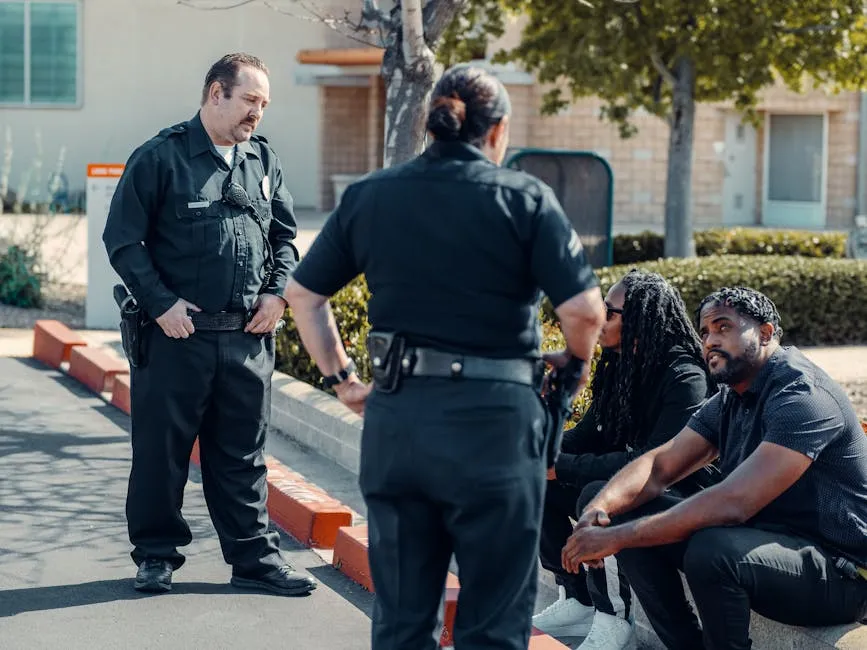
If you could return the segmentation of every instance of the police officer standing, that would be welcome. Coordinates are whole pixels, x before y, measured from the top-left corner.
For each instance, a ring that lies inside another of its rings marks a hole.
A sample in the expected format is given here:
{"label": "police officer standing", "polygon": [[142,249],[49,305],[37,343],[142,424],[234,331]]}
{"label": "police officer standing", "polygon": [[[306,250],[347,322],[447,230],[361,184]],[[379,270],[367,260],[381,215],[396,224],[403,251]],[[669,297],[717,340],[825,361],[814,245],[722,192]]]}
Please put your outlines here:
{"label": "police officer standing", "polygon": [[248,54],[229,54],[217,61],[206,75],[199,112],[190,120],[165,129],[133,152],[115,191],[103,237],[110,261],[150,320],[140,335],[146,351],[131,377],[132,417],[132,465],[126,506],[133,561],[139,566],[134,588],[146,592],[170,591],[172,575],[186,560],[176,549],[191,542],[191,532],[180,512],[193,442],[199,437],[204,495],[235,585],[287,595],[307,594],[317,583],[293,570],[280,555],[277,532],[268,531],[266,473],[263,451],[269,419],[271,379],[274,367],[274,330],[286,306],[281,294],[298,259],[295,217],[279,160],[267,141],[254,133],[270,97],[268,70],[261,60]]}
{"label": "police officer standing", "polygon": [[[304,344],[341,400],[364,417],[359,483],[368,509],[371,572],[376,594],[372,634],[373,650],[434,650],[438,613],[450,559],[455,554],[461,586],[454,631],[455,648],[526,649],[536,594],[538,544],[546,474],[546,409],[538,393],[544,372],[537,315],[541,288],[550,298],[561,321],[568,350],[549,358],[560,368],[571,355],[589,360],[605,315],[601,294],[580,242],[549,187],[525,173],[500,167],[507,146],[510,103],[503,84],[484,70],[464,65],[447,70],[434,90],[426,127],[435,141],[424,153],[407,163],[371,173],[350,186],[287,286],[285,293]],[[360,381],[342,343],[327,299],[358,274],[363,272],[371,292],[369,349],[374,371],[373,389]]]}

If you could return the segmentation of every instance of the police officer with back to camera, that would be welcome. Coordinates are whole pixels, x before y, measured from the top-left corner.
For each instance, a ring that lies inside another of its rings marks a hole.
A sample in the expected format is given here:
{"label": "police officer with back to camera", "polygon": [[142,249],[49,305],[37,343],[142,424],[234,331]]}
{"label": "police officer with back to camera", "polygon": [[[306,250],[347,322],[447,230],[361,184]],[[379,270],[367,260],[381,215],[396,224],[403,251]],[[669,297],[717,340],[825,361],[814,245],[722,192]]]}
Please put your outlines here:
{"label": "police officer with back to camera", "polygon": [[199,112],[190,120],[165,129],[133,152],[116,189],[103,236],[110,260],[149,322],[142,328],[131,375],[132,463],[126,507],[133,561],[139,566],[134,588],[151,593],[171,590],[172,573],[186,561],[177,548],[191,542],[191,531],[180,513],[192,447],[198,434],[205,499],[235,586],[289,595],[308,594],[317,584],[288,565],[278,549],[279,534],[268,530],[264,444],[269,420],[271,379],[274,367],[274,332],[286,306],[281,294],[299,256],[293,243],[297,228],[290,195],[285,185],[279,159],[264,138],[254,133],[270,97],[268,70],[260,59],[243,53],[223,56],[207,73]]}
{"label": "police officer with back to camera", "polygon": [[[546,357],[558,368],[573,356],[589,360],[605,316],[601,294],[578,238],[549,187],[525,173],[500,167],[507,146],[510,103],[504,86],[484,69],[461,65],[446,71],[434,90],[426,127],[435,142],[410,162],[372,173],[349,186],[284,292],[305,346],[339,399],[364,417],[359,484],[368,507],[369,557],[376,597],[372,632],[373,650],[433,650],[442,594],[452,553],[457,561],[461,586],[454,631],[455,648],[526,649],[536,594],[538,544],[546,474],[547,410],[539,396],[545,365],[541,357],[538,312],[540,289],[549,296],[561,321],[568,350]],[[369,319],[372,329],[368,342],[374,375],[373,387],[362,383],[341,342],[327,299],[361,272],[370,288]],[[584,363],[581,386],[589,373]]]}

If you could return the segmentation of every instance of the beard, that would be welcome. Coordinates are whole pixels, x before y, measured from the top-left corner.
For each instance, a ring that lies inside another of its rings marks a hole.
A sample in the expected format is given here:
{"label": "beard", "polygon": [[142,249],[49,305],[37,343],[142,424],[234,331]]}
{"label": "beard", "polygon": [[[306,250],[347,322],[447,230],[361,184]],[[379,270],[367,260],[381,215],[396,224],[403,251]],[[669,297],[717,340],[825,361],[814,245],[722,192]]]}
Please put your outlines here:
{"label": "beard", "polygon": [[749,375],[754,362],[758,355],[759,345],[754,342],[750,342],[747,346],[742,355],[735,357],[721,350],[715,350],[712,352],[723,358],[725,361],[724,365],[714,370],[709,369],[709,373],[712,379],[719,384],[723,384],[731,386],[739,383],[746,379]]}

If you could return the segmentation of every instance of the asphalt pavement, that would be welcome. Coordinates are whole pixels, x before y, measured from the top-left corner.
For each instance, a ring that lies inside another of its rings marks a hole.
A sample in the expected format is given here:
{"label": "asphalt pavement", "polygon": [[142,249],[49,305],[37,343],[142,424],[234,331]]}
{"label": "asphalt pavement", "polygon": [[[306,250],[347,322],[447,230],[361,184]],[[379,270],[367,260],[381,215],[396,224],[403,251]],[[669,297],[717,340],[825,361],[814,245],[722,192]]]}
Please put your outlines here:
{"label": "asphalt pavement", "polygon": [[129,556],[124,507],[130,459],[128,417],[62,374],[27,358],[0,357],[0,650],[205,649],[272,647],[284,650],[358,650],[369,648],[369,615],[373,597],[338,572],[316,554],[283,535],[282,546],[290,562],[320,580],[319,588],[307,597],[288,598],[239,590],[229,585],[230,567],[224,563],[203,498],[198,470],[192,466],[183,509],[195,539],[185,550],[187,564],[175,573],[173,592],[157,596],[141,595],[132,588],[135,567]]}

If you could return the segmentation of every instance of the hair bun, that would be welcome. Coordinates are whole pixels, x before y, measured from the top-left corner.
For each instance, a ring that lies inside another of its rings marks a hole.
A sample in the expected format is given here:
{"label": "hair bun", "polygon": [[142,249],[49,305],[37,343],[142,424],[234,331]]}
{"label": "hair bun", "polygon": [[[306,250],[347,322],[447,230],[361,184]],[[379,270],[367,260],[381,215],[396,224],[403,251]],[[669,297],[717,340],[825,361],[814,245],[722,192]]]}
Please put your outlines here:
{"label": "hair bun", "polygon": [[432,102],[427,123],[427,128],[438,140],[457,140],[466,118],[467,108],[466,103],[454,91],[451,95],[438,97]]}

